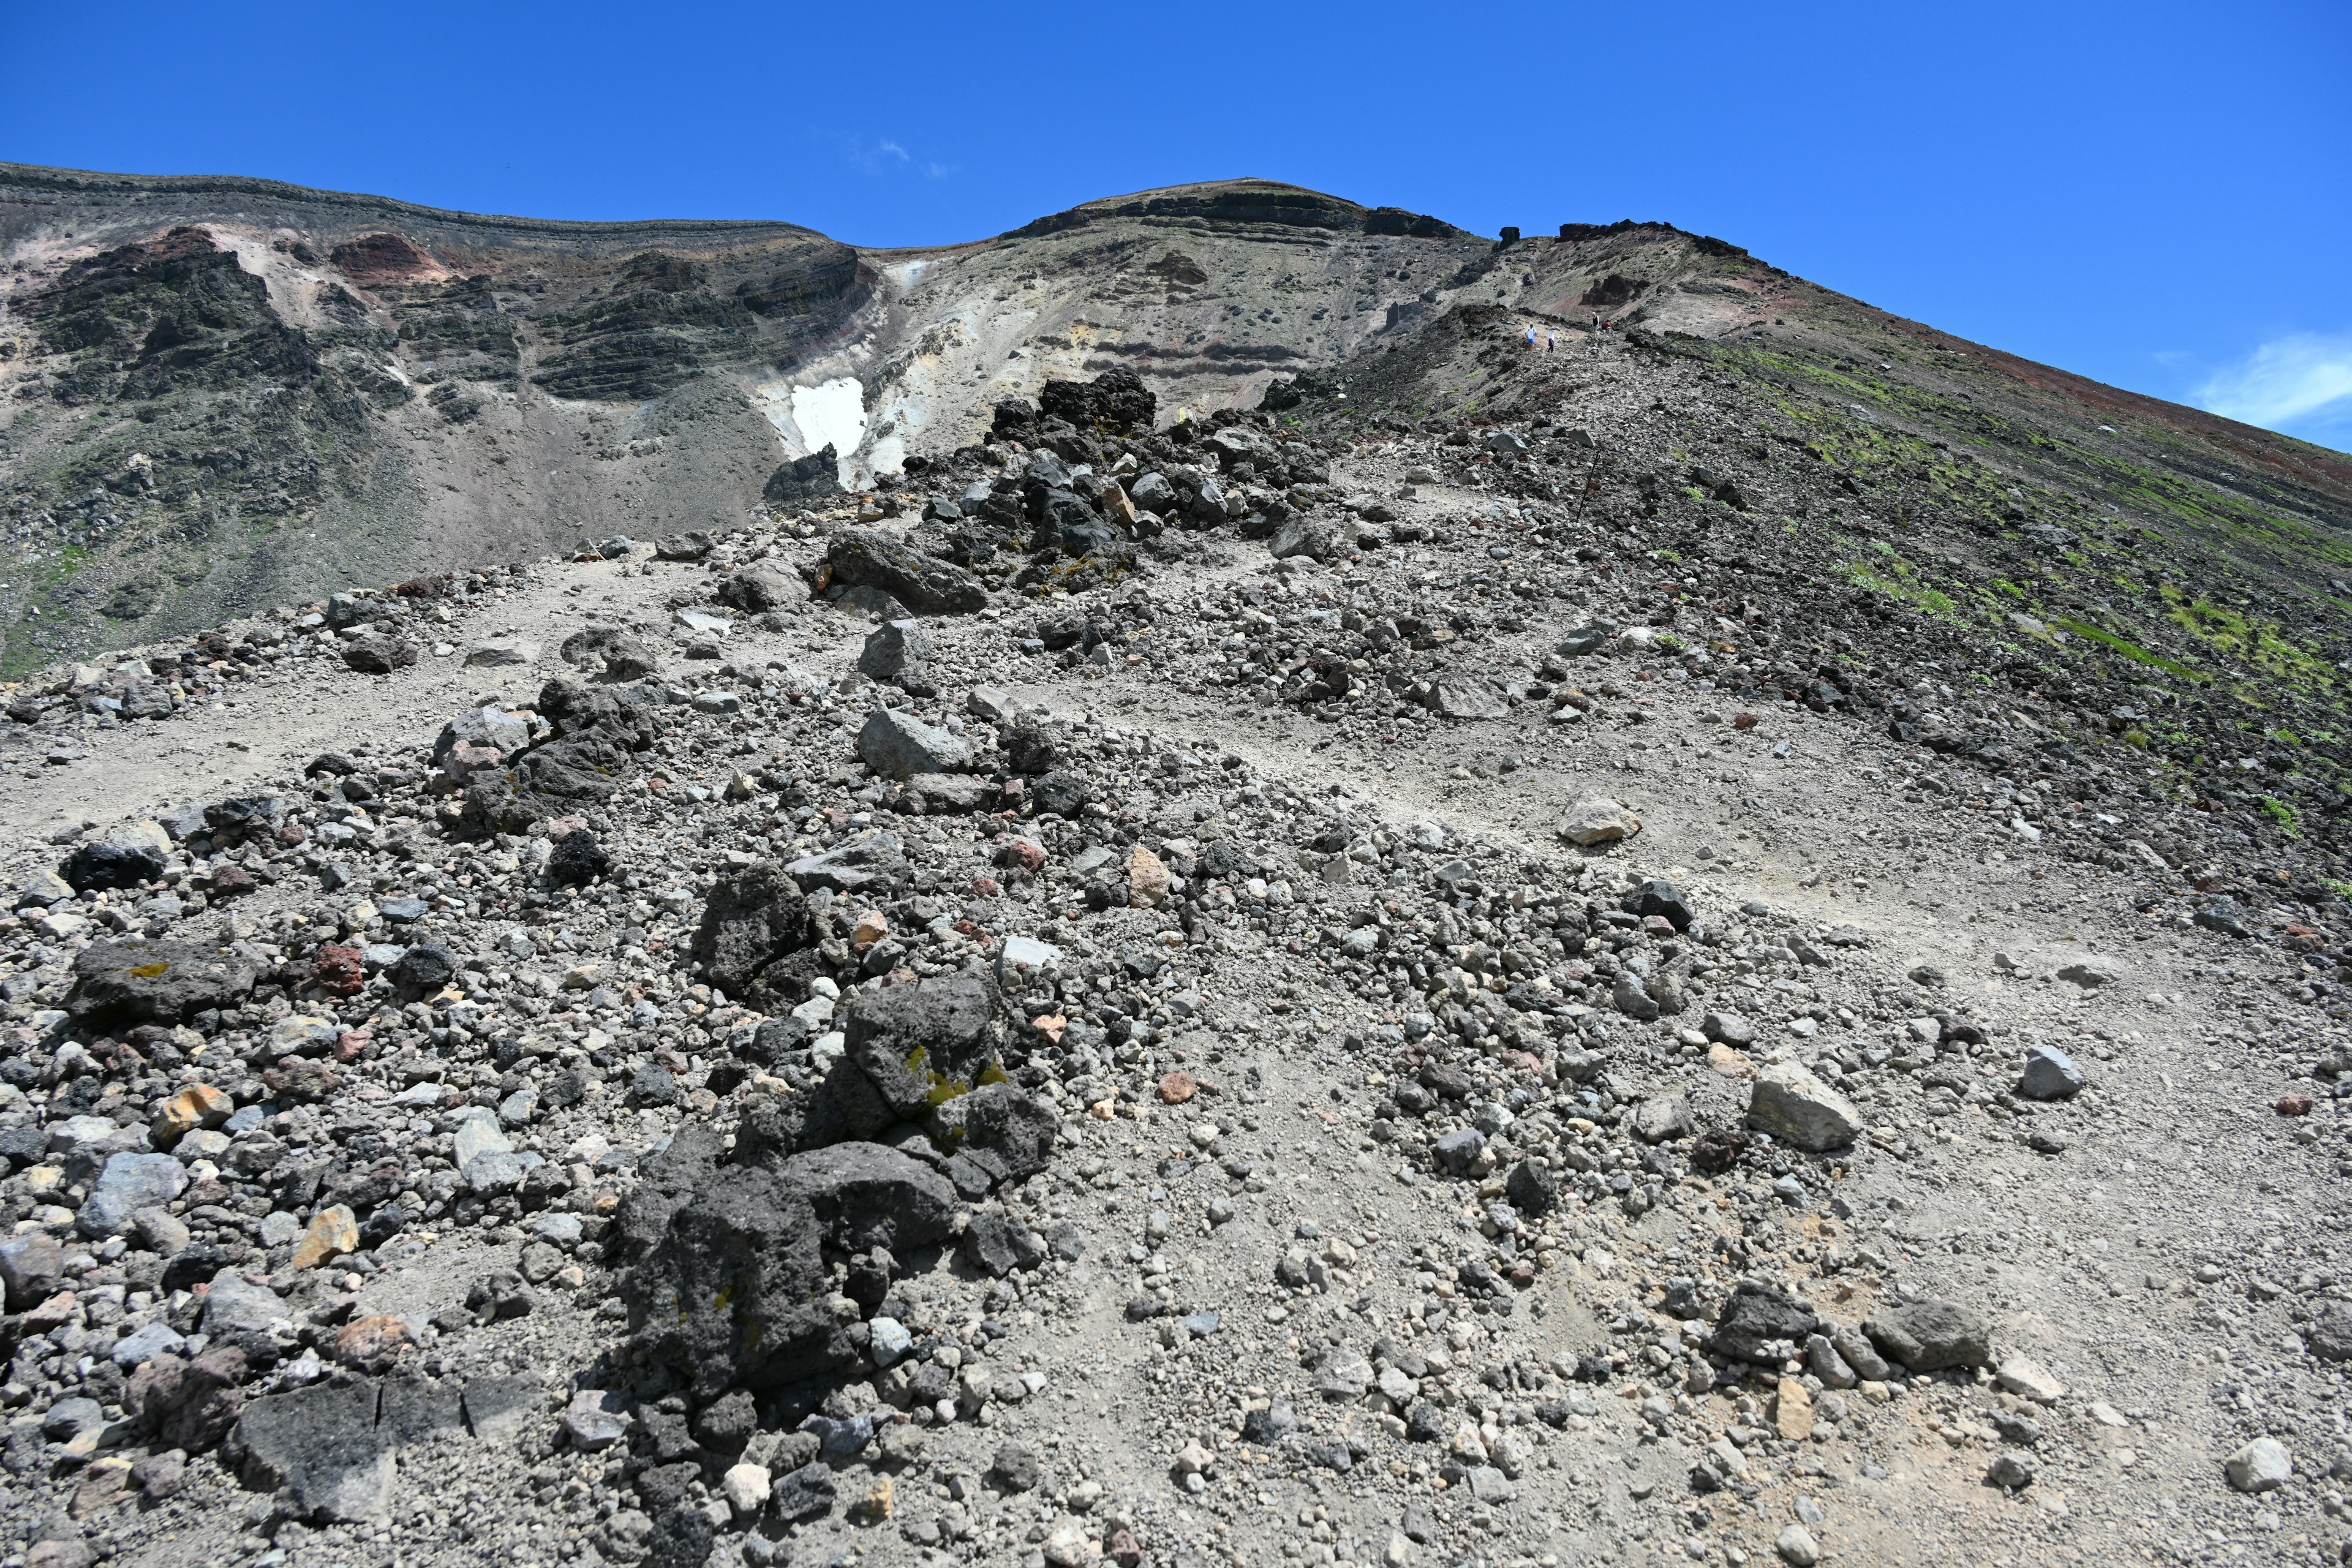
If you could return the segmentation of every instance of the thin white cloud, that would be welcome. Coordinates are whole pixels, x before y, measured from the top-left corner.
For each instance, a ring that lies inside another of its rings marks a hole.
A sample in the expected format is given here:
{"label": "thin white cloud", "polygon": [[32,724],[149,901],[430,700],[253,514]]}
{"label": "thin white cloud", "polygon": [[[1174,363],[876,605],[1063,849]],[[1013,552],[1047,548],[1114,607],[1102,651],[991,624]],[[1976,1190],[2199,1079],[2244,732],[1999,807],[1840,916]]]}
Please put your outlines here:
{"label": "thin white cloud", "polygon": [[913,156],[901,143],[890,139],[879,139],[870,143],[860,138],[852,136],[843,141],[845,154],[851,164],[866,174],[879,176],[890,172],[910,168],[915,163]]}
{"label": "thin white cloud", "polygon": [[2352,417],[2352,335],[2331,336],[2306,333],[2286,336],[2263,344],[2237,364],[2216,373],[2198,390],[2199,404],[2210,412],[2263,427],[2334,426]]}

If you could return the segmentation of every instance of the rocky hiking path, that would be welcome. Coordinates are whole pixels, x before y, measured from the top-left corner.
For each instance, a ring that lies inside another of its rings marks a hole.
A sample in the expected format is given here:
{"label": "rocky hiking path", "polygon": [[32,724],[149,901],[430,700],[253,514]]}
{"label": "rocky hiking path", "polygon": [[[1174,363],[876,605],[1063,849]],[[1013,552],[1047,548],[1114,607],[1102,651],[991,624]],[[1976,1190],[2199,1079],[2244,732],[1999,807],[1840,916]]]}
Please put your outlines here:
{"label": "rocky hiking path", "polygon": [[[1633,616],[1676,532],[1635,511],[1580,525],[1433,438],[1322,443],[1243,416],[1166,432],[1110,377],[1022,411],[912,493],[299,607],[26,689],[10,710],[0,1155],[6,1159],[5,1552],[27,1568],[134,1563],[1277,1563],[2338,1561],[2344,1525],[2343,1037],[2309,923],[2163,867],[2153,773],[2137,752],[1982,756],[1919,744],[1863,698],[1760,657],[1822,627],[1725,614],[1700,645]],[[1672,373],[1621,363],[1625,399]],[[1957,704],[1925,674],[1906,702]]]}

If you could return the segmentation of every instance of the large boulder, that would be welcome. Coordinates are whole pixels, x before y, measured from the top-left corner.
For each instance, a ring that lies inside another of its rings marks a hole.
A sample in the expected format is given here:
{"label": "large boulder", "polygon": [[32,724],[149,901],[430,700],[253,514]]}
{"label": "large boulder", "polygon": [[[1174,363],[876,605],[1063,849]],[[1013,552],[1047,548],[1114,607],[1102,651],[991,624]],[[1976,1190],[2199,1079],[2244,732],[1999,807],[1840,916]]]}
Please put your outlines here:
{"label": "large boulder", "polygon": [[1559,829],[1560,836],[1581,847],[1623,840],[1640,832],[1642,825],[1638,816],[1612,799],[1594,797],[1578,802],[1569,809]]}
{"label": "large boulder", "polygon": [[923,1123],[935,1147],[950,1155],[951,1173],[960,1186],[991,1188],[1003,1182],[1023,1180],[1046,1168],[1060,1128],[1058,1116],[1009,1082],[996,1080],[943,1100],[932,1109]]}
{"label": "large boulder", "polygon": [[164,1207],[179,1197],[191,1180],[187,1167],[170,1154],[118,1152],[110,1156],[95,1184],[76,1215],[76,1226],[80,1234],[96,1241],[112,1237],[130,1228],[134,1215],[142,1210]]}
{"label": "large boulder", "polygon": [[808,1198],[772,1168],[720,1166],[669,1215],[662,1233],[625,1278],[623,1289],[646,1352],[691,1379],[699,1398],[712,1398],[736,1384],[758,1389],[793,1384],[847,1369],[856,1352],[834,1314],[820,1299],[825,1276],[819,1223]]}
{"label": "large boulder", "polygon": [[1864,1130],[1864,1119],[1845,1097],[1799,1063],[1780,1063],[1763,1068],[1754,1081],[1748,1118],[1750,1124],[1780,1142],[1809,1152],[1822,1152],[1849,1146]]}
{"label": "large boulder", "polygon": [[176,1026],[202,1011],[236,1006],[253,990],[257,976],[254,965],[230,953],[189,942],[119,940],[94,942],[75,956],[75,984],[67,1000],[67,1010],[79,1026],[98,1029],[151,1024]]}
{"label": "large boulder", "polygon": [[377,1430],[378,1385],[362,1378],[343,1384],[320,1383],[245,1405],[233,1431],[247,1484],[265,1489],[285,1489],[298,1517],[331,1521],[381,1521],[389,1514],[395,1471],[394,1445]]}
{"label": "large boulder", "polygon": [[770,1163],[721,1165],[670,1215],[663,1233],[625,1279],[624,1288],[644,1350],[689,1380],[698,1398],[707,1400],[738,1384],[760,1392],[845,1372],[856,1363],[856,1349],[826,1297],[826,1249],[837,1254],[883,1248],[896,1258],[948,1237],[956,1208],[955,1192],[939,1173],[892,1148],[850,1142]]}
{"label": "large boulder", "polygon": [[788,507],[803,505],[824,497],[842,493],[835,447],[830,442],[821,449],[781,465],[771,476],[763,489],[763,498],[773,505]]}
{"label": "large boulder", "polygon": [[1864,1331],[1882,1353],[1916,1372],[1990,1365],[1991,1324],[1979,1313],[1960,1304],[1941,1299],[1906,1303],[1882,1311],[1864,1325]]}
{"label": "large boulder", "polygon": [[838,1252],[859,1252],[879,1247],[898,1257],[940,1242],[950,1235],[957,1205],[954,1190],[939,1173],[899,1150],[869,1142],[853,1141],[793,1155],[778,1168],[789,1187],[807,1200],[819,1223],[824,1242]]}
{"label": "large boulder", "polygon": [[774,964],[809,946],[814,939],[814,925],[800,886],[776,862],[761,860],[720,879],[709,895],[689,951],[709,983],[725,992],[730,998],[769,1012],[782,1012],[798,999],[781,996],[765,977]]}
{"label": "large boulder", "polygon": [[854,994],[840,1016],[848,1059],[857,1066],[898,1118],[920,1120],[941,1104],[1003,1077],[999,1060],[1001,1040],[994,988],[983,975],[969,972]]}
{"label": "large boulder", "polygon": [[877,707],[870,711],[857,736],[860,757],[879,775],[902,780],[918,773],[966,772],[971,767],[974,755],[971,742],[943,729],[924,723],[903,710]]}
{"label": "large boulder", "polygon": [[968,613],[983,607],[987,595],[976,578],[951,563],[926,554],[902,541],[877,531],[849,530],[835,536],[829,546],[827,559],[833,584],[883,588],[909,608],[922,614]]}
{"label": "large boulder", "polygon": [[1442,675],[1430,682],[1425,704],[1443,717],[1468,720],[1488,720],[1503,718],[1508,710],[1499,695],[1483,679],[1459,673]]}
{"label": "large boulder", "polygon": [[446,758],[460,743],[496,751],[502,756],[511,756],[528,748],[532,738],[529,720],[490,704],[463,712],[445,725],[436,740],[433,754],[436,763]]}
{"label": "large boulder", "polygon": [[906,880],[912,874],[900,840],[893,834],[877,833],[866,838],[787,863],[783,869],[802,888],[810,891],[825,889],[852,897],[878,896]]}
{"label": "large boulder", "polygon": [[1771,1365],[1790,1358],[1820,1327],[1820,1320],[1806,1303],[1795,1297],[1771,1287],[1749,1281],[1739,1284],[1727,1300],[1717,1316],[1711,1344],[1717,1354]]}
{"label": "large boulder", "polygon": [[76,891],[124,889],[162,878],[173,847],[169,835],[156,823],[143,822],[115,831],[98,840],[79,846],[59,867],[59,876]]}
{"label": "large boulder", "polygon": [[635,754],[650,747],[657,733],[649,711],[636,692],[583,686],[570,679],[550,680],[541,691],[537,710],[553,725],[552,736],[500,768],[475,774],[467,785],[465,815],[480,827],[509,833],[524,833],[533,822],[582,813],[610,799],[635,771]]}
{"label": "large boulder", "polygon": [[1115,434],[1150,430],[1156,416],[1156,396],[1135,371],[1117,366],[1088,383],[1048,379],[1040,390],[1038,413],[1045,417],[1058,417],[1081,430],[1095,429]]}
{"label": "large boulder", "polygon": [[421,653],[416,645],[396,636],[371,632],[362,634],[342,644],[341,652],[344,664],[356,673],[387,675],[417,663]]}
{"label": "large boulder", "polygon": [[658,674],[658,658],[653,647],[632,633],[614,627],[592,627],[569,636],[559,648],[562,658],[602,682],[629,682],[651,678]]}
{"label": "large boulder", "polygon": [[613,1253],[620,1261],[641,1257],[666,1236],[672,1216],[713,1178],[728,1150],[717,1131],[696,1121],[681,1128],[665,1145],[638,1163],[635,1184],[621,1200],[614,1213]]}
{"label": "large boulder", "polygon": [[928,628],[918,619],[900,619],[886,622],[867,636],[859,656],[858,671],[879,684],[895,685],[915,696],[935,696],[937,689],[929,671],[936,654],[936,644]]}
{"label": "large boulder", "polygon": [[807,590],[795,579],[767,566],[754,566],[733,574],[719,585],[716,595],[719,603],[754,616],[804,600]]}
{"label": "large boulder", "polygon": [[1677,931],[1687,931],[1696,917],[1687,897],[1676,884],[1664,878],[1654,878],[1643,882],[1623,896],[1620,906],[1624,911],[1643,917],[1656,916],[1667,920]]}

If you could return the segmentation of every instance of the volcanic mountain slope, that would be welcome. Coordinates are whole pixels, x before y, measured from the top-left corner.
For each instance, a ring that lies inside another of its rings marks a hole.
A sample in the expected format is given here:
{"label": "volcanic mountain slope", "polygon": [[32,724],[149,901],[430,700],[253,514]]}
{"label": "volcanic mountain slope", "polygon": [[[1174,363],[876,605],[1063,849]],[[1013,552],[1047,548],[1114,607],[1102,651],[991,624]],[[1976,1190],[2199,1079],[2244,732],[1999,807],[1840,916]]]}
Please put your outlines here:
{"label": "volcanic mountain slope", "polygon": [[[1828,570],[1845,469],[1717,443],[1695,411],[1764,428],[1775,403],[1663,332],[1538,351],[1482,306],[1340,368],[1351,402],[1269,386],[1271,409],[1166,421],[1130,374],[1049,385],[900,490],[790,509],[756,527],[633,543],[275,610],[17,689],[0,746],[0,865],[17,889],[1,930],[1,1552],[37,1565],[321,1563],[1083,1564],[2000,1562],[2339,1560],[2352,1292],[2342,1268],[2352,910],[2328,808],[2292,831],[2238,784],[2199,796],[2235,716],[2183,696],[2177,741],[2112,722],[2125,658],[2087,636],[2004,648],[1973,601],[1939,605]],[[1412,384],[1522,398],[1517,416],[1368,429],[1352,399],[1419,351]]]}
{"label": "volcanic mountain slope", "polygon": [[[749,521],[767,500],[794,500],[972,438],[998,397],[1034,395],[1048,375],[1091,363],[1132,363],[1180,403],[1252,401],[1269,367],[1328,363],[1420,309],[1417,297],[1485,250],[1484,243],[1433,220],[1255,181],[1189,187],[1075,208],[991,242],[935,251],[861,252],[792,225],[751,223],[564,224],[460,215],[251,180],[98,175],[0,165],[0,399],[14,580],[1,591],[15,668],[344,585],[527,555],[588,537]],[[833,446],[836,460],[785,467]]]}

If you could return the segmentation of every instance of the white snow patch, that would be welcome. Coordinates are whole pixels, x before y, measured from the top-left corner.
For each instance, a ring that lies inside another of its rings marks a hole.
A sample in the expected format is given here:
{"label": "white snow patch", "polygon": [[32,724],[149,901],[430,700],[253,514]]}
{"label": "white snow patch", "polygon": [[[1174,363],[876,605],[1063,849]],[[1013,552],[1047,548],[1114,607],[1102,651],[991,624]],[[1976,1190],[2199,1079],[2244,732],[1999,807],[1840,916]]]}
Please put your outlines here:
{"label": "white snow patch", "polygon": [[810,387],[793,387],[791,396],[793,417],[809,451],[820,450],[829,443],[835,447],[843,485],[853,486],[856,456],[864,441],[866,423],[862,384],[855,377],[841,377]]}

